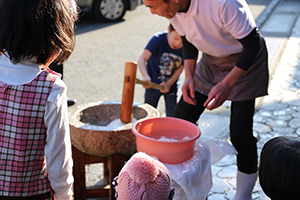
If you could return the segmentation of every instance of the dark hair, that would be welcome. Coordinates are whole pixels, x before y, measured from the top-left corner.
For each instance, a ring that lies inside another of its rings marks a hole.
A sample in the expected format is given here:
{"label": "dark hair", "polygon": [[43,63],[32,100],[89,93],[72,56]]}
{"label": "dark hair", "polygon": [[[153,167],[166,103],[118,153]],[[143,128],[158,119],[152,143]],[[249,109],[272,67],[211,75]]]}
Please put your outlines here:
{"label": "dark hair", "polygon": [[28,59],[37,56],[37,63],[45,64],[56,54],[60,53],[56,60],[59,63],[63,63],[70,56],[73,51],[75,44],[74,19],[74,15],[77,11],[72,12],[70,2],[67,0],[0,0],[0,52],[5,52],[13,63],[17,63],[24,59]]}
{"label": "dark hair", "polygon": [[259,173],[260,184],[265,194],[273,200],[280,200],[284,199],[293,200],[299,199],[300,195],[300,139],[295,137],[285,137],[281,136],[272,139],[267,142],[263,147],[261,154],[260,160]]}

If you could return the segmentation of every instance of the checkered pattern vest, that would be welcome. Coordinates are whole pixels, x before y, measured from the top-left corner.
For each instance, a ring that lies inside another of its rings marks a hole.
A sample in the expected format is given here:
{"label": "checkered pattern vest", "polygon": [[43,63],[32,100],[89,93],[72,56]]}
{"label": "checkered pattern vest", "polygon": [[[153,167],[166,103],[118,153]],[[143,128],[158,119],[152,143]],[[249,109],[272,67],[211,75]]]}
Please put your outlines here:
{"label": "checkered pattern vest", "polygon": [[[0,81],[0,199],[6,196],[15,197],[28,197],[35,200],[29,196],[41,196],[49,198],[51,190],[50,183],[47,177],[44,149],[46,141],[46,130],[44,119],[45,106],[54,82],[59,77],[46,71],[42,71],[34,80],[26,84],[14,86],[5,84]],[[47,198],[38,198],[42,200]]]}

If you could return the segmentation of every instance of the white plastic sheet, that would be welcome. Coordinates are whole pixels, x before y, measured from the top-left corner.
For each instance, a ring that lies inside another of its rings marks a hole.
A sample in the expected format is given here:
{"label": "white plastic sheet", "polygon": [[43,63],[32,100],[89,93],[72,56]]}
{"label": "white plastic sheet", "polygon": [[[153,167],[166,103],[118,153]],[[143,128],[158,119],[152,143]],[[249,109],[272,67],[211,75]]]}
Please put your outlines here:
{"label": "white plastic sheet", "polygon": [[218,161],[222,158],[227,154],[232,154],[237,152],[232,145],[225,141],[219,140],[212,140],[214,139],[204,140],[198,139],[195,145],[194,156],[190,159],[182,163],[178,164],[168,164],[164,163],[170,172],[172,180],[172,187],[175,188],[175,193],[174,200],[205,200],[211,190],[212,184],[211,164],[213,164]]}
{"label": "white plastic sheet", "polygon": [[235,148],[230,144],[227,141],[214,139],[209,139],[204,141],[208,146],[211,153],[211,165],[215,164],[217,162],[222,159],[225,155],[232,154],[237,154],[237,152]]}

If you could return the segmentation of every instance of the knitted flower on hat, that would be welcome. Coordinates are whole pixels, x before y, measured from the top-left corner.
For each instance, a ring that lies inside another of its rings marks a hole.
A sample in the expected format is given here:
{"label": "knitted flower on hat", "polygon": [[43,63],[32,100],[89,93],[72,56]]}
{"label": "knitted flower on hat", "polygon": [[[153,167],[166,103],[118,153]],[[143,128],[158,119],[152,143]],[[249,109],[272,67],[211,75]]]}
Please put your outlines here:
{"label": "knitted flower on hat", "polygon": [[168,170],[162,163],[155,159],[142,152],[137,152],[139,153],[134,154],[121,170],[118,177],[116,189],[118,196],[118,200],[168,200],[169,195],[171,190],[171,180],[170,175]]}

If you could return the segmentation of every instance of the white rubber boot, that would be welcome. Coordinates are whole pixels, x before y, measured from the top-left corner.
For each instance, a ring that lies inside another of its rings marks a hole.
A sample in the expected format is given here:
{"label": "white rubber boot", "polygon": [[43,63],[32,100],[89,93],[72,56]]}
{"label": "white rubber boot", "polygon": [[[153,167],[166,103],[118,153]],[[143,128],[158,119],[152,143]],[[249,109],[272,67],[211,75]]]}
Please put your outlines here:
{"label": "white rubber boot", "polygon": [[257,173],[249,174],[248,174],[241,172],[238,169],[237,174],[237,176],[236,193],[232,200],[252,200],[252,193],[255,183],[257,179]]}

